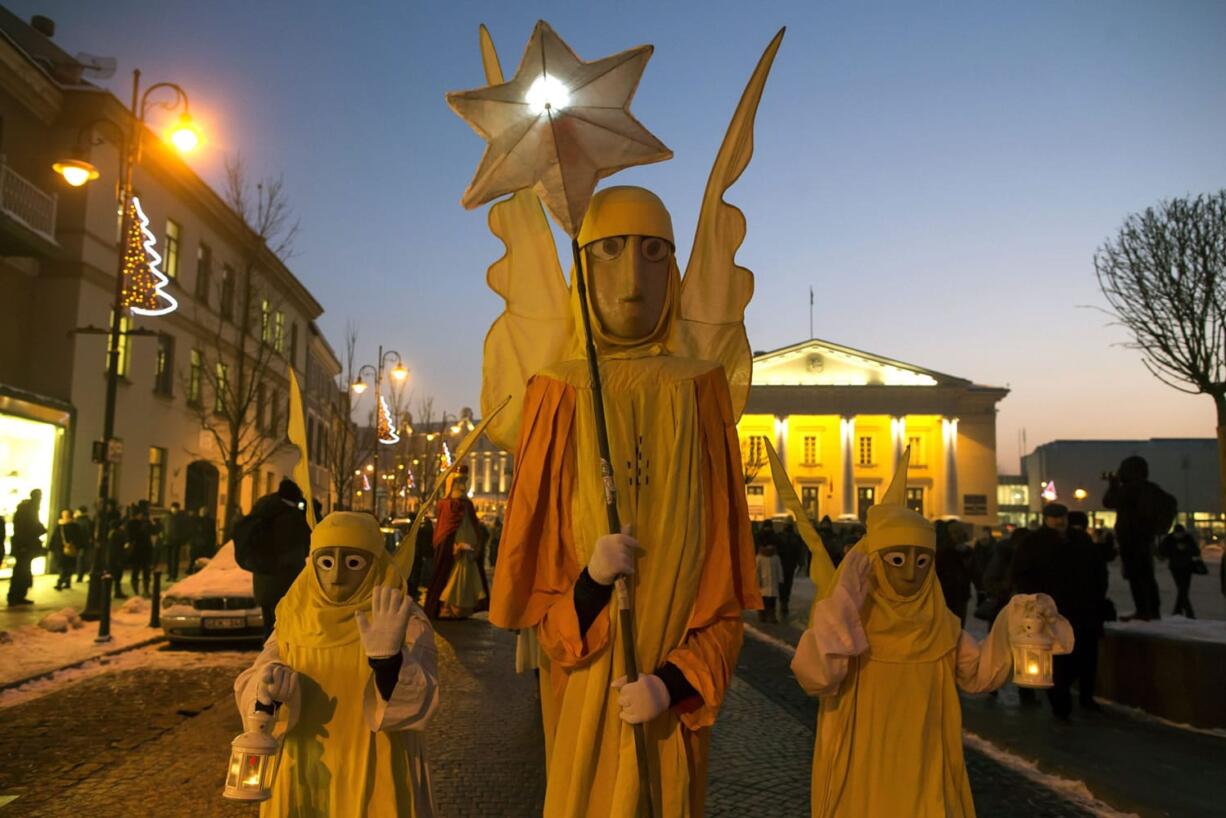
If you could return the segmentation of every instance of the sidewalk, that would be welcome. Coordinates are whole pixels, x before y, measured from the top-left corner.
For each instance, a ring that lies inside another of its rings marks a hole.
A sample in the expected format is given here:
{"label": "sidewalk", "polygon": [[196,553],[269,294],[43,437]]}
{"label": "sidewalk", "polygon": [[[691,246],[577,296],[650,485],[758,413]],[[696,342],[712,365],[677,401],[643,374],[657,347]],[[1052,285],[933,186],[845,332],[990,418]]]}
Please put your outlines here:
{"label": "sidewalk", "polygon": [[[1044,696],[1040,693],[1040,705],[1022,708],[1015,687],[1007,685],[997,697],[963,695],[963,729],[1037,766],[1040,772],[1085,783],[1093,796],[1123,812],[1144,816],[1183,816],[1221,814],[1221,781],[1226,780],[1226,736],[1180,728],[1137,713],[1109,706],[1100,714],[1087,714],[1075,709],[1072,724],[1062,724],[1052,718]],[[802,633],[815,590],[808,578],[797,578],[793,591],[791,616],[785,624],[759,624],[756,613],[746,613],[746,621],[762,632],[794,647]],[[968,630],[981,639],[984,633],[984,622],[968,622]]]}

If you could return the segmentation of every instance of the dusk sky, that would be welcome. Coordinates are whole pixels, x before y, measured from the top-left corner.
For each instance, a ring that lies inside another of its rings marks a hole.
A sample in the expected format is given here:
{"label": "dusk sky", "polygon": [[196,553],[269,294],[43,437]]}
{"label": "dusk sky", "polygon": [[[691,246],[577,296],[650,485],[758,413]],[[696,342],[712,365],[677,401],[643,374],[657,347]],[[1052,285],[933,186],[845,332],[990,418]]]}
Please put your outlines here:
{"label": "dusk sky", "polygon": [[327,309],[320,325],[339,352],[348,319],[359,323],[361,361],[373,361],[377,343],[404,353],[416,392],[451,410],[478,403],[482,339],[502,305],[483,280],[502,247],[486,228],[486,210],[467,212],[458,204],[484,144],[444,103],[444,92],[484,85],[477,43],[477,24],[488,24],[508,74],[513,73],[536,18],[546,19],[583,59],[595,59],[644,42],[656,46],[632,107],[637,117],[675,152],[674,160],[621,173],[614,180],[653,188],[672,209],[683,266],[706,176],[738,96],[763,48],[781,25],[789,27],[758,113],[755,158],[728,198],[748,217],[748,235],[737,259],[757,276],[746,324],[754,350],[780,348],[808,336],[808,288],[816,290],[815,336],[1013,391],[999,406],[999,463],[1016,472],[1020,429],[1031,447],[1056,438],[1211,437],[1215,427],[1211,400],[1178,393],[1153,379],[1104,314],[1093,271],[1092,253],[1131,213],[1168,197],[1219,190],[1226,180],[1226,2],[903,3],[379,2],[8,2],[15,14],[52,16],[62,48],[117,57],[120,71],[106,84],[128,101],[131,69],[185,86],[209,141],[190,164],[218,189],[223,155],[240,151],[258,176],[283,174],[303,231],[290,266]]}

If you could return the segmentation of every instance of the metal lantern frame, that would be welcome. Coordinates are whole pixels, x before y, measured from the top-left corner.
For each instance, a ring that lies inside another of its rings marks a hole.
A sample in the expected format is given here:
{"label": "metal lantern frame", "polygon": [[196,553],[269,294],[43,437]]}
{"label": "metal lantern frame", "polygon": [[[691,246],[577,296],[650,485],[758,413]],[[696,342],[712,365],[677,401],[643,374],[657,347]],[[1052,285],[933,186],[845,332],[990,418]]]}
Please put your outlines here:
{"label": "metal lantern frame", "polygon": [[228,771],[223,795],[226,799],[245,801],[264,801],[271,797],[272,786],[276,770],[279,744],[270,733],[270,728],[275,716],[271,714],[256,709],[247,719],[248,730],[232,741]]}
{"label": "metal lantern frame", "polygon": [[1053,688],[1053,641],[1046,623],[1037,611],[1032,603],[1026,603],[1022,624],[1022,633],[1010,641],[1014,667],[1013,681],[1016,686],[1036,689]]}

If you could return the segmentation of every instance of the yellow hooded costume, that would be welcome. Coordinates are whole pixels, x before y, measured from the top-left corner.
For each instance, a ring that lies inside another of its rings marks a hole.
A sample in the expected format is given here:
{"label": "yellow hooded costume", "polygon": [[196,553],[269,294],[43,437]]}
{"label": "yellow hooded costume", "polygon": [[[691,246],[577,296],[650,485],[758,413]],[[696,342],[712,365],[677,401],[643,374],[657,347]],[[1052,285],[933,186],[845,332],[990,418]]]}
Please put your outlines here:
{"label": "yellow hooded costume", "polygon": [[[733,411],[723,367],[718,363],[671,356],[664,346],[676,314],[681,279],[673,260],[665,305],[653,332],[634,343],[616,339],[601,328],[595,309],[590,312],[599,357],[620,517],[646,549],[633,578],[636,647],[641,671],[648,674],[667,662],[679,669],[698,695],[647,723],[651,773],[660,791],[657,817],[702,815],[708,736],[733,671],[742,636],[741,610],[760,606]],[[580,632],[572,589],[606,523],[587,361],[577,357],[550,367],[528,381],[516,467],[506,514],[490,608],[490,621],[503,628],[535,628],[541,646],[543,700],[548,758],[545,816],[633,816],[638,804],[639,781],[631,726],[621,721],[612,682],[624,674],[616,616],[606,606],[584,634]],[[657,196],[639,188],[616,187],[595,195],[580,234],[585,243],[607,236],[646,235],[672,240],[671,220]],[[571,293],[576,324],[580,300]]]}
{"label": "yellow hooded costume", "polygon": [[388,556],[376,520],[366,513],[334,512],[319,523],[312,533],[311,552],[334,545],[361,550],[373,559],[359,589],[343,602],[332,602],[326,597],[311,559],[277,607],[277,624],[256,662],[235,681],[235,698],[244,717],[254,709],[259,679],[270,662],[286,665],[299,675],[299,700],[284,703],[279,714],[282,746],[270,799],[262,804],[261,816],[293,816],[297,818],[433,816],[422,731],[439,703],[436,655],[431,625],[419,607],[413,606],[401,655],[400,672],[388,701],[378,692],[354,616],[360,611],[370,612],[372,591],[377,585],[403,589],[404,581]]}
{"label": "yellow hooded costume", "polygon": [[[1013,667],[1008,638],[1024,603],[1034,597],[1015,597],[981,646],[961,629],[958,619],[947,608],[933,570],[929,569],[920,589],[909,597],[897,593],[886,577],[882,554],[892,548],[911,546],[935,549],[934,525],[904,505],[907,459],[906,453],[882,502],[868,511],[866,536],[852,550],[870,561],[862,606],[856,600],[856,582],[845,576],[861,559],[844,559],[827,596],[815,604],[810,625],[799,642],[791,668],[805,691],[821,698],[812,773],[812,815],[816,818],[931,818],[975,815],[963,758],[959,688],[972,693],[994,690],[1006,682]],[[1071,650],[1073,632],[1048,598],[1042,605],[1057,642],[1056,653]]]}

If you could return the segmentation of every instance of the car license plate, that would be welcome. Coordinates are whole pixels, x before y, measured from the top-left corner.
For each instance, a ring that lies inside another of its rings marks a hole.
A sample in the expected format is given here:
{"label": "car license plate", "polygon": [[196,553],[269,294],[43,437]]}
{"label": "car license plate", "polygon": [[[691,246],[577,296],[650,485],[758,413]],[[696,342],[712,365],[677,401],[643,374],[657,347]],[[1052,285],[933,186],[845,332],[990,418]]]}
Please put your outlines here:
{"label": "car license plate", "polygon": [[245,617],[209,617],[203,619],[203,627],[207,630],[224,630],[241,629],[246,626],[246,621]]}

